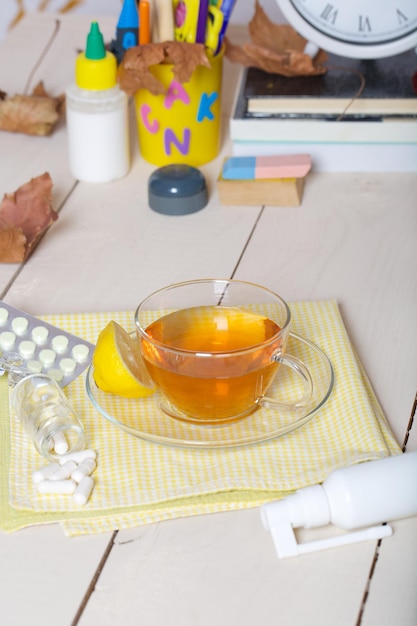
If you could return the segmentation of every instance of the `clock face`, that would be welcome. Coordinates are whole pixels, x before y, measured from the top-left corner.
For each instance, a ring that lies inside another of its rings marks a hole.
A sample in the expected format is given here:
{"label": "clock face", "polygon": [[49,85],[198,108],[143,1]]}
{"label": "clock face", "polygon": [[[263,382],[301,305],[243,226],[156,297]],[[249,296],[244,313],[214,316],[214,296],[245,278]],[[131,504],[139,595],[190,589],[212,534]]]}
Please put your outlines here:
{"label": "clock face", "polygon": [[374,58],[394,55],[417,46],[417,0],[276,0],[283,13],[293,27],[308,40],[328,51],[345,56],[360,58]]}

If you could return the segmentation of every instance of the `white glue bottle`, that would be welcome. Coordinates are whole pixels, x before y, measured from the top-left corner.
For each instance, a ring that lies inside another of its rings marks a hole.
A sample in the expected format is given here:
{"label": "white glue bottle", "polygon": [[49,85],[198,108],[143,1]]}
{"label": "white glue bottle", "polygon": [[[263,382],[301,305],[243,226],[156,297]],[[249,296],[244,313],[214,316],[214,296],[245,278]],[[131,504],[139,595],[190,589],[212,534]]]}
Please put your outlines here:
{"label": "white glue bottle", "polygon": [[117,70],[116,57],[105,49],[104,41],[97,22],[93,22],[87,38],[86,51],[77,56],[75,71],[75,84],[66,89],[66,112],[67,120],[69,164],[72,175],[80,181],[96,183],[111,181],[123,177],[129,171],[130,157],[128,115],[128,99],[126,94],[122,92],[116,82]]}
{"label": "white glue bottle", "polygon": [[[374,461],[366,462],[333,471],[321,485],[314,485],[299,490],[285,499],[267,504],[260,508],[263,525],[271,532],[279,558],[287,557],[369,539],[381,538],[392,534],[392,529],[385,525],[369,528],[373,524],[378,524],[417,515],[417,452],[409,452]],[[293,530],[300,527],[311,528],[325,525],[330,523],[347,530],[363,529],[359,531],[309,543],[297,544]]]}

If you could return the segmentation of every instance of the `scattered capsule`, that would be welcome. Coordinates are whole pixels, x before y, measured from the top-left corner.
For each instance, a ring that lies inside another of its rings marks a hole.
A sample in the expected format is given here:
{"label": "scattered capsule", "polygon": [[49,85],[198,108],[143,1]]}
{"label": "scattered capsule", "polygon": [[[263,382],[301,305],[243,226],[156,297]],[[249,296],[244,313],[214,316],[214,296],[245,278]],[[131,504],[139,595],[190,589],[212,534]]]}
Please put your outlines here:
{"label": "scattered capsule", "polygon": [[[75,467],[71,473],[71,477],[75,482],[80,483],[83,478],[92,474],[96,467],[97,466],[95,460],[92,458],[86,458],[82,463]],[[69,461],[64,467],[70,463]]]}
{"label": "scattered capsule", "polygon": [[75,482],[71,479],[67,479],[65,480],[44,480],[38,484],[38,491],[43,494],[73,494],[77,486]]}
{"label": "scattered capsule", "polygon": [[97,455],[96,451],[91,449],[85,449],[65,454],[59,461],[61,465],[68,461],[73,461],[78,464],[83,462],[85,459],[89,458],[96,459]]}
{"label": "scattered capsule", "polygon": [[49,479],[54,481],[57,480],[64,480],[71,477],[72,473],[76,470],[77,464],[73,461],[68,461],[62,465],[58,465],[56,471],[49,476]]}
{"label": "scattered capsule", "polygon": [[88,500],[91,494],[92,490],[94,486],[94,481],[91,476],[85,476],[77,486],[73,494],[73,499],[76,504],[84,505]]}
{"label": "scattered capsule", "polygon": [[64,434],[58,431],[54,434],[53,438],[54,444],[54,448],[55,452],[59,455],[64,455],[67,451],[68,453],[69,446]]}
{"label": "scattered capsule", "polygon": [[36,470],[32,474],[32,479],[35,484],[37,484],[47,479],[57,471],[60,467],[59,463],[54,462]]}

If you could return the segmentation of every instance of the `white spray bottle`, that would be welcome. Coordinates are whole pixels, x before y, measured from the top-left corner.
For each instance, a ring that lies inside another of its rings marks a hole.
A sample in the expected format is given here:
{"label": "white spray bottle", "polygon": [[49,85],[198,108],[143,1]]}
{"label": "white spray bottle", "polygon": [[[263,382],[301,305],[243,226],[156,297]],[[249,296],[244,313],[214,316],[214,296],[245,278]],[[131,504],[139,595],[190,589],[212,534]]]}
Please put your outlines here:
{"label": "white spray bottle", "polygon": [[[323,549],[370,539],[378,539],[392,534],[392,528],[381,523],[417,515],[417,452],[409,452],[336,470],[320,485],[314,485],[299,490],[292,495],[282,500],[264,505],[261,509],[261,517],[264,525],[271,533],[279,557],[283,558]],[[309,543],[297,544],[293,529],[298,527],[311,528],[325,525],[330,523],[347,530],[362,529],[356,532]],[[378,526],[368,527],[373,524],[382,524]]]}

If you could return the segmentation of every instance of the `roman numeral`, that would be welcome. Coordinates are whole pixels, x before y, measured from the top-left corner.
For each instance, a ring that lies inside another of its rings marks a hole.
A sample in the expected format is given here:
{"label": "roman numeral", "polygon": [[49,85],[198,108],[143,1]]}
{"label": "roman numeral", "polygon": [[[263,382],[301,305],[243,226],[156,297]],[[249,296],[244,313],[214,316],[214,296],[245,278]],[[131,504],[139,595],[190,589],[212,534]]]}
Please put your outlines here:
{"label": "roman numeral", "polygon": [[398,20],[398,24],[403,24],[403,23],[408,21],[408,20],[407,16],[402,13],[400,9],[396,9],[397,18]]}
{"label": "roman numeral", "polygon": [[334,8],[334,6],[330,4],[327,4],[320,15],[320,17],[327,21],[332,22],[330,23],[335,24],[338,13],[338,10]]}
{"label": "roman numeral", "polygon": [[367,16],[360,15],[359,18],[359,31],[364,32],[364,31],[371,32],[371,26],[369,17]]}

